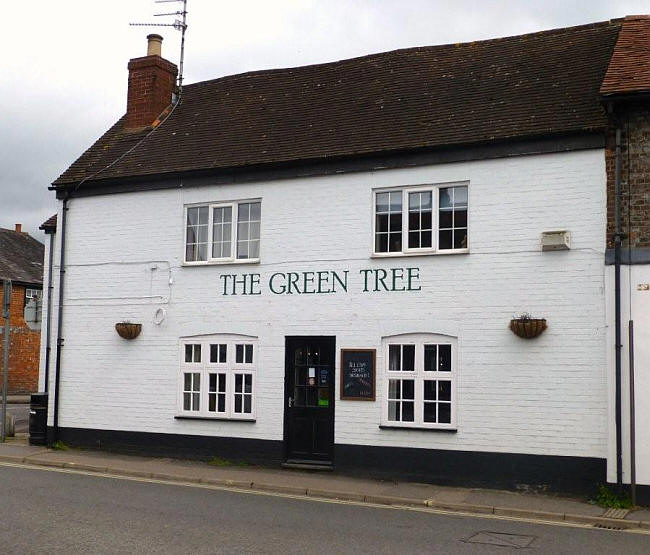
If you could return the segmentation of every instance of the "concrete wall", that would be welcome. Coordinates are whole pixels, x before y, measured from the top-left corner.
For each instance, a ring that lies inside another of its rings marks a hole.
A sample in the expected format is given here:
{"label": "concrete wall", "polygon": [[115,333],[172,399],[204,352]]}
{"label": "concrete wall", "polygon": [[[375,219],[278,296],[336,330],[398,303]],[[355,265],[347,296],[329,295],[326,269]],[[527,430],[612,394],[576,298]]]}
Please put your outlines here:
{"label": "concrete wall", "polygon": [[[377,348],[378,402],[336,401],[335,441],[339,443],[559,455],[607,457],[607,413],[603,245],[605,241],[605,166],[603,150],[594,150],[331,176],[72,199],[68,215],[65,303],[60,403],[60,426],[272,439],[283,439],[284,336],[289,335],[335,335],[337,348]],[[383,392],[382,336],[416,332],[442,333],[458,337],[457,433],[379,429]],[[470,254],[372,259],[372,191],[376,187],[469,181]],[[248,334],[259,338],[256,423],[175,420],[180,364],[179,337],[216,333]],[[189,267],[182,265],[185,204],[262,198],[261,263],[253,265],[238,264]],[[264,285],[273,272],[349,270],[349,292],[327,295],[272,295]],[[421,291],[362,292],[361,268],[419,267]],[[261,273],[262,296],[223,296],[221,274]],[[548,331],[533,341],[518,339],[507,329],[511,317],[525,311],[548,319]],[[541,252],[540,232],[561,229],[571,231],[571,251]],[[113,324],[124,319],[143,323],[142,335],[132,342],[117,336]],[[160,326],[152,322],[157,308],[164,308],[167,316]]]}

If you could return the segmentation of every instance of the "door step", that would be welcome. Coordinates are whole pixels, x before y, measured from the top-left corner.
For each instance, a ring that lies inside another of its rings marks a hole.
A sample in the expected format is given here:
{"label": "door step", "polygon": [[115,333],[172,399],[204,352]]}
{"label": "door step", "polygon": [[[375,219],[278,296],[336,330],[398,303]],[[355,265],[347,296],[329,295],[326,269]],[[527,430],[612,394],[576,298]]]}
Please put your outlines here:
{"label": "door step", "polygon": [[330,463],[319,461],[307,461],[293,460],[289,460],[281,464],[282,468],[293,469],[305,470],[326,471],[333,471],[334,468],[332,464]]}

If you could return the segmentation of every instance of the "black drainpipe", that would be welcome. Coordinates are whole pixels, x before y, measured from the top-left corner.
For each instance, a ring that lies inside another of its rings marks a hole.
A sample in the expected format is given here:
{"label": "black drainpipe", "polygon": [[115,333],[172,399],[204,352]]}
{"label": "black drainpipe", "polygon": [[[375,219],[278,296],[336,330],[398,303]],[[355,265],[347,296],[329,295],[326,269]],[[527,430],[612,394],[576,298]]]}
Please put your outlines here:
{"label": "black drainpipe", "polygon": [[48,270],[47,287],[48,294],[47,303],[46,336],[45,368],[44,371],[44,392],[48,393],[49,381],[49,372],[51,348],[51,312],[53,287],[52,283],[53,271],[54,243],[54,231],[50,231]]}
{"label": "black drainpipe", "polygon": [[614,112],[613,104],[609,102],[608,109],[610,118],[616,127],[615,134],[615,214],[614,247],[615,293],[615,379],[616,383],[615,396],[616,442],[616,472],[618,489],[622,487],[622,476],[623,472],[622,459],[622,385],[621,381],[622,369],[622,346],[621,313],[621,248],[624,235],[621,230],[621,123]]}
{"label": "black drainpipe", "polygon": [[59,401],[60,370],[61,364],[61,353],[64,341],[62,337],[63,305],[65,268],[65,250],[66,228],[66,217],[68,208],[69,192],[66,192],[63,199],[60,231],[61,235],[60,258],[59,293],[58,299],[57,346],[55,370],[53,425],[53,435],[52,442],[58,441],[58,423]]}

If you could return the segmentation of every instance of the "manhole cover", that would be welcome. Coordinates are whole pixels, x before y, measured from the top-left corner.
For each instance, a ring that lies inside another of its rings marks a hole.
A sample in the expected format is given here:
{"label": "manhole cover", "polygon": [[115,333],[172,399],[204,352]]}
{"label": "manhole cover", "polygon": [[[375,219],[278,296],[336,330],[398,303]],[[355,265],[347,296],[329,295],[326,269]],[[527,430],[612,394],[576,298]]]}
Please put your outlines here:
{"label": "manhole cover", "polygon": [[474,543],[510,547],[516,548],[516,549],[529,547],[534,540],[536,536],[521,535],[483,531],[480,531],[465,541],[469,543]]}

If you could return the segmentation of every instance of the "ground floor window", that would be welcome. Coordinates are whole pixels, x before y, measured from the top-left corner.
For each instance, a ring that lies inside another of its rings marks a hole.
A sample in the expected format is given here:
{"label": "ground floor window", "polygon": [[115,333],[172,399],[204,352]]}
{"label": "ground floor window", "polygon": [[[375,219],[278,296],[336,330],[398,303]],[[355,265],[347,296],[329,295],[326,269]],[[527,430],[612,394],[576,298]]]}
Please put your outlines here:
{"label": "ground floor window", "polygon": [[428,334],[411,334],[384,338],[383,344],[384,360],[384,389],[382,417],[382,424],[388,426],[434,428],[456,428],[456,338],[444,335]]}
{"label": "ground floor window", "polygon": [[228,335],[216,335],[181,340],[181,356],[179,412],[184,416],[242,419],[255,419],[255,378],[257,371],[257,339],[248,336]]}

